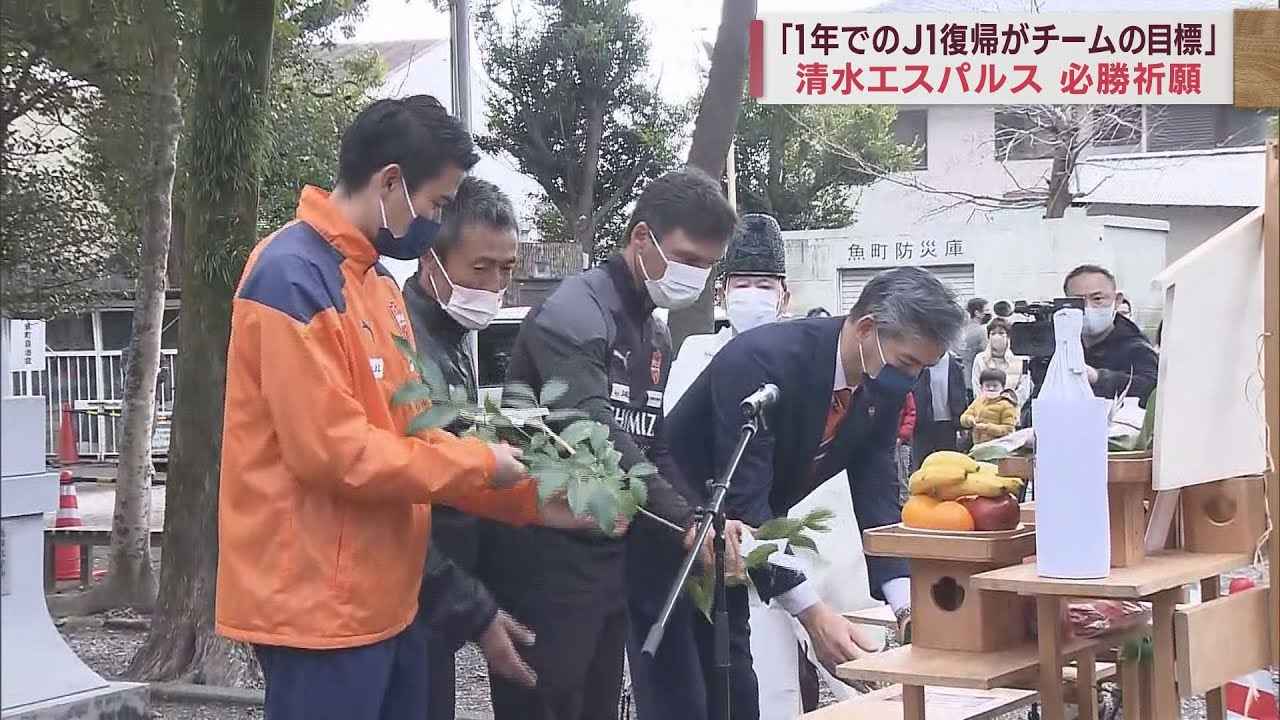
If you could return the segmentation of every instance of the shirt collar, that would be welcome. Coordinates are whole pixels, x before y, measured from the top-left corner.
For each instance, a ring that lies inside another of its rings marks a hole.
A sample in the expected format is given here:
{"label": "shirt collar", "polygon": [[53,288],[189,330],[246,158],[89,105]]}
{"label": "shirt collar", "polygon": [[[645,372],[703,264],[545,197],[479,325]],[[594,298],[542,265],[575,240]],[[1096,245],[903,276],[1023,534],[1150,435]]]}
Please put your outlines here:
{"label": "shirt collar", "polygon": [[346,258],[354,261],[366,271],[376,263],[378,255],[371,242],[331,201],[329,192],[310,185],[304,187],[300,196],[296,215],[297,219],[309,225],[320,234]]}
{"label": "shirt collar", "polygon": [[835,370],[833,386],[833,392],[851,388],[852,387],[848,382],[843,364],[842,355],[842,338],[843,332],[838,336],[837,349],[835,356]]}

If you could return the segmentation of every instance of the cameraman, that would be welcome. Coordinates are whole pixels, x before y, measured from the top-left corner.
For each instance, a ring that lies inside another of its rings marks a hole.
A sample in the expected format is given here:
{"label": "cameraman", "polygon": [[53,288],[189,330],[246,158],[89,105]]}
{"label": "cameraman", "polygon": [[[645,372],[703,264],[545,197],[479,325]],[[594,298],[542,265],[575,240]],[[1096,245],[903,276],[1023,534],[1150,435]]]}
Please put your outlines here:
{"label": "cameraman", "polygon": [[1117,287],[1115,276],[1103,267],[1085,264],[1074,269],[1065,277],[1064,292],[1069,297],[1082,298],[1085,302],[1082,339],[1084,344],[1088,378],[1096,396],[1111,398],[1123,392],[1128,384],[1127,396],[1139,398],[1144,407],[1156,384],[1158,371],[1158,355],[1137,326],[1125,316],[1117,314]]}

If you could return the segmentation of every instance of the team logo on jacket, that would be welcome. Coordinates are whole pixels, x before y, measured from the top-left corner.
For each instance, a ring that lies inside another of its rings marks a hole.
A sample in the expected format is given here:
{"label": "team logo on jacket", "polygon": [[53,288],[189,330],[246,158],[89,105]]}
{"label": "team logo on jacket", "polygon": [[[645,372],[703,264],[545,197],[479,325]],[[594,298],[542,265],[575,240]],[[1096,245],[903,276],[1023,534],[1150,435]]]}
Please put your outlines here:
{"label": "team logo on jacket", "polygon": [[409,321],[401,308],[393,301],[389,301],[388,305],[390,312],[400,331],[406,336],[409,332]]}
{"label": "team logo on jacket", "polygon": [[659,384],[661,380],[662,362],[662,355],[660,351],[655,350],[652,355],[651,360],[651,367],[650,365],[652,383],[655,385]]}
{"label": "team logo on jacket", "polygon": [[659,413],[649,412],[635,408],[615,405],[613,409],[615,423],[618,429],[635,437],[648,438],[655,438],[656,423],[659,417]]}

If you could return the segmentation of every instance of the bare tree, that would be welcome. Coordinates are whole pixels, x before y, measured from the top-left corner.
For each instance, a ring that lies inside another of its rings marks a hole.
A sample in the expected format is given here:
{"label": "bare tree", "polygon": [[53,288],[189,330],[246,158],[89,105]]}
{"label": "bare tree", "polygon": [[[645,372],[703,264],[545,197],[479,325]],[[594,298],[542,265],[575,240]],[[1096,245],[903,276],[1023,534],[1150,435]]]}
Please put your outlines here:
{"label": "bare tree", "polygon": [[[994,138],[994,153],[1012,188],[1004,192],[984,192],[958,187],[944,187],[924,180],[916,172],[898,172],[870,160],[861,153],[836,142],[824,130],[793,115],[813,136],[856,169],[904,188],[951,200],[926,215],[931,216],[967,205],[979,210],[1020,210],[1044,208],[1046,218],[1061,218],[1075,200],[1089,196],[1111,177],[1109,173],[1089,187],[1079,187],[1078,169],[1090,165],[1103,167],[1089,157],[1088,149],[1106,145],[1139,144],[1144,133],[1150,133],[1158,123],[1159,112],[1153,109],[1145,112],[1138,106],[1094,105],[1026,105],[1001,108]],[[1021,178],[1009,168],[1010,161],[1047,158],[1051,164],[1032,182]]]}
{"label": "bare tree", "polygon": [[150,13],[154,26],[149,56],[152,75],[146,104],[152,114],[141,242],[141,253],[123,398],[122,428],[108,573],[104,582],[94,587],[84,598],[81,612],[92,613],[122,605],[148,611],[154,606],[158,587],[150,552],[150,489],[154,472],[152,449],[157,378],[161,359],[161,340],[172,217],[172,198],[182,117],[178,92],[179,40],[173,13],[165,9]]}

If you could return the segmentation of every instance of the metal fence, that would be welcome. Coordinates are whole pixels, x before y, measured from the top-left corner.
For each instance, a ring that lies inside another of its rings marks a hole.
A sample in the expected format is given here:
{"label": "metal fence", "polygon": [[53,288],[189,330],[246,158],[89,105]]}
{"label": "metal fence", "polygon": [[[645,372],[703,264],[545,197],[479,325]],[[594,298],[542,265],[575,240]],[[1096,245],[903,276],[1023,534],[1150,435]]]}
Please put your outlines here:
{"label": "metal fence", "polygon": [[[123,397],[125,366],[122,351],[47,351],[45,371],[16,371],[12,373],[12,390],[14,395],[41,395],[45,397],[47,410],[46,451],[51,455],[57,452],[63,409],[72,409],[72,426],[75,433],[78,451],[82,458],[102,460],[118,455],[121,432],[119,410]],[[176,350],[166,349],[161,351],[161,366],[157,386],[158,424],[172,412],[176,374]],[[168,448],[153,448],[164,453]]]}

